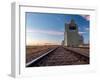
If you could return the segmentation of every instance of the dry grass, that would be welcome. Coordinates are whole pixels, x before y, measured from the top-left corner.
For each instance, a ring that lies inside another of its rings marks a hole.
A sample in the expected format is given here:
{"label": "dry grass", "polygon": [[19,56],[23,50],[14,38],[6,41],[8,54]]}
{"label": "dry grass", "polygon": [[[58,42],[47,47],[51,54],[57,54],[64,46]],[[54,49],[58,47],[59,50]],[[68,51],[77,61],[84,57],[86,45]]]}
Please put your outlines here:
{"label": "dry grass", "polygon": [[41,55],[49,50],[54,48],[58,46],[55,45],[45,45],[41,46],[26,46],[26,62],[28,62],[37,57]]}
{"label": "dry grass", "polygon": [[30,54],[38,52],[49,48],[54,48],[56,46],[47,45],[45,46],[26,46],[26,54]]}

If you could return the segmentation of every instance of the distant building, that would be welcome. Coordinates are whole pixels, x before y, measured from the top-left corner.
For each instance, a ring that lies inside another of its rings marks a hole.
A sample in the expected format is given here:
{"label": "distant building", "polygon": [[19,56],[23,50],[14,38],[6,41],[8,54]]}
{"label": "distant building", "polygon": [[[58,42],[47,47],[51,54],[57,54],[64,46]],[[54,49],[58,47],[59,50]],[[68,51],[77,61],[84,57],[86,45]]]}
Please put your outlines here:
{"label": "distant building", "polygon": [[62,42],[62,45],[64,45],[64,39]]}
{"label": "distant building", "polygon": [[62,44],[65,46],[77,47],[81,45],[83,45],[83,36],[79,34],[78,29],[78,27],[74,20],[72,19],[70,23],[68,25],[66,22],[65,26],[64,39],[64,41],[62,41]]}

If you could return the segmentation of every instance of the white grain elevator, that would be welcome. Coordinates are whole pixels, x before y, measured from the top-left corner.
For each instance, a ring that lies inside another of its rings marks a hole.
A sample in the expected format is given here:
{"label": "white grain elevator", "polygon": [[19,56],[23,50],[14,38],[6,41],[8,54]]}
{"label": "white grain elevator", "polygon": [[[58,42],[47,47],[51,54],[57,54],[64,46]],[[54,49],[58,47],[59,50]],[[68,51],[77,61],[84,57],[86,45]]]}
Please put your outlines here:
{"label": "white grain elevator", "polygon": [[65,23],[65,27],[64,38],[63,44],[64,46],[77,47],[81,45],[83,45],[83,36],[79,34],[78,30],[78,26],[73,19],[72,19],[69,24]]}

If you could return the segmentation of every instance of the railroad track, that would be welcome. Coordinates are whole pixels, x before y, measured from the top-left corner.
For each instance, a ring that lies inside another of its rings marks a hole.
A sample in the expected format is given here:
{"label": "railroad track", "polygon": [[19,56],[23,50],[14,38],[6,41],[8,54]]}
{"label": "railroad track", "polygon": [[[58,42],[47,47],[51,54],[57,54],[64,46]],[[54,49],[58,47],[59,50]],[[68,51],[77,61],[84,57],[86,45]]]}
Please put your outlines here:
{"label": "railroad track", "polygon": [[27,63],[26,64],[27,67],[30,66],[34,65],[43,58],[48,55],[50,55],[48,54],[56,50],[58,47],[57,47],[53,49],[52,49],[40,56],[31,61]]}
{"label": "railroad track", "polygon": [[63,48],[68,51],[69,51],[79,58],[87,62],[88,64],[89,62],[89,55],[86,55],[86,54],[72,49],[67,48]]}
{"label": "railroad track", "polygon": [[82,53],[78,53],[70,49],[65,48],[61,46],[56,48],[55,48],[45,53],[39,57],[31,61],[26,64],[27,67],[31,67],[46,66],[52,66],[65,65],[69,65],[84,64],[89,64],[89,57],[81,54]]}

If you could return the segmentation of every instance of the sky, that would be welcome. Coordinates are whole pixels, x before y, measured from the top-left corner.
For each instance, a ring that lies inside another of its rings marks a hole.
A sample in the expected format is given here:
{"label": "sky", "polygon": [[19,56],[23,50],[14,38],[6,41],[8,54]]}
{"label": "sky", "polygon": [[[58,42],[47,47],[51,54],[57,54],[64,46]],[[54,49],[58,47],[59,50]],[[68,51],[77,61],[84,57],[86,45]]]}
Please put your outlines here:
{"label": "sky", "polygon": [[90,16],[88,15],[67,14],[63,14],[43,13],[25,12],[27,13],[25,13],[26,19],[26,44],[29,45],[47,45],[45,44],[54,45],[61,45],[62,40],[64,40],[64,35],[65,23],[70,23],[71,19],[74,19],[76,24],[78,25],[79,34],[83,35],[84,39],[84,43],[89,43],[89,25],[90,19],[89,21]]}

